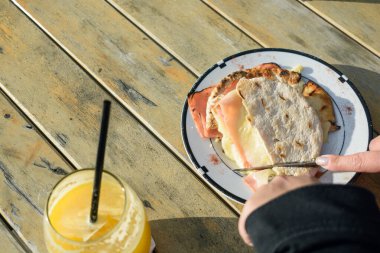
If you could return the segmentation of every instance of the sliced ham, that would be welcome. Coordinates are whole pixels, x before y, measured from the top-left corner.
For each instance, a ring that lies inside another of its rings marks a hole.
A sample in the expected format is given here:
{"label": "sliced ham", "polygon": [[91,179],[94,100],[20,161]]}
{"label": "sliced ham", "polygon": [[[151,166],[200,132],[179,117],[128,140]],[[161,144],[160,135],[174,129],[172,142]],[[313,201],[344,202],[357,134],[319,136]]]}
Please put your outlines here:
{"label": "sliced ham", "polygon": [[[201,137],[206,138],[211,138],[222,137],[222,134],[216,129],[208,129],[206,126],[206,113],[207,103],[210,95],[216,86],[211,86],[205,89],[189,94],[188,98],[188,102],[190,109],[192,117],[196,125],[197,130]],[[239,80],[235,80],[226,86],[222,94],[225,95],[236,88],[237,81]]]}
{"label": "sliced ham", "polygon": [[217,129],[207,129],[206,126],[206,112],[207,102],[212,90],[213,90],[215,86],[212,86],[197,92],[192,93],[188,95],[188,102],[191,114],[196,126],[197,130],[201,137],[206,138],[211,138],[222,137],[221,133],[219,133]]}

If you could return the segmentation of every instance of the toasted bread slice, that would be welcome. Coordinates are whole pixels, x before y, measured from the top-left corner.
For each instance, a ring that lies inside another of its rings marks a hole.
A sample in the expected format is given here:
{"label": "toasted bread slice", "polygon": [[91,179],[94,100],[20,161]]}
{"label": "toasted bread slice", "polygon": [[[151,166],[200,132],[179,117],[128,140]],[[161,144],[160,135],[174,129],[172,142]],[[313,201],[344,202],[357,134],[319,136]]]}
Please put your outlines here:
{"label": "toasted bread slice", "polygon": [[[271,158],[273,163],[292,161],[307,161],[318,156],[322,147],[323,139],[322,127],[316,111],[308,104],[306,100],[297,90],[278,80],[271,80],[264,77],[250,79],[242,78],[238,83],[236,88],[250,117],[252,126],[256,128]],[[300,170],[294,170],[291,168],[286,168],[283,174],[298,174]]]}
{"label": "toasted bread slice", "polygon": [[207,102],[206,113],[206,128],[211,129],[216,129],[218,128],[217,123],[212,111],[213,107],[222,99],[222,97],[235,88],[238,81],[239,80],[244,77],[248,74],[246,71],[236,71],[238,72],[234,72],[226,77],[222,79],[222,81],[214,87]]}

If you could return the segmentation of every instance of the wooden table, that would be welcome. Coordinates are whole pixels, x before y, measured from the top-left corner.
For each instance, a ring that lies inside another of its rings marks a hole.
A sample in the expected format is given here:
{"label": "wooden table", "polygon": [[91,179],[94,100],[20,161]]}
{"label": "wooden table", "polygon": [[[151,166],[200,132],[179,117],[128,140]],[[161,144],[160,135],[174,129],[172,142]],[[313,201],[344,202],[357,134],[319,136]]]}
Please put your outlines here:
{"label": "wooden table", "polygon": [[[181,112],[187,93],[199,75],[217,61],[240,51],[263,47],[278,47],[294,49],[315,55],[332,64],[350,78],[360,91],[369,106],[376,135],[380,130],[380,1],[355,1],[235,0],[179,0],[175,1],[107,0],[48,1],[42,0],[2,0],[0,4],[0,228],[1,252],[45,252],[42,233],[42,217],[45,202],[52,187],[62,176],[73,170],[94,166],[98,137],[101,107],[103,99],[111,99],[113,106],[105,166],[128,182],[136,191],[146,206],[158,252],[250,252],[250,248],[243,244],[237,232],[238,213],[242,206],[226,199],[198,176],[188,159],[181,140],[180,121]],[[380,204],[380,174],[361,174],[354,183],[374,191]]]}

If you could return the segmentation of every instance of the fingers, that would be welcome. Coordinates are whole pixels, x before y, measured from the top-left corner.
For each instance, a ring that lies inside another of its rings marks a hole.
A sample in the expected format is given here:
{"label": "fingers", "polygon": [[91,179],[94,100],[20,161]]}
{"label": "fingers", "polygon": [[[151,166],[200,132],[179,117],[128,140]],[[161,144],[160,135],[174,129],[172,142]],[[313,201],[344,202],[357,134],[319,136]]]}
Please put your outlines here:
{"label": "fingers", "polygon": [[257,187],[258,187],[257,182],[255,178],[254,179],[251,173],[250,175],[246,176],[243,178],[243,182],[254,192],[255,192]]}
{"label": "fingers", "polygon": [[247,217],[244,217],[244,219],[240,218],[238,223],[238,227],[239,233],[241,237],[246,244],[250,246],[253,246],[253,242],[252,244],[250,237],[247,232],[245,226]]}
{"label": "fingers", "polygon": [[245,225],[246,219],[242,220],[244,219],[239,219],[238,227],[239,233],[241,237],[246,244],[250,246],[254,246],[253,245],[249,236],[245,228]]}
{"label": "fingers", "polygon": [[380,172],[380,136],[378,136],[372,140],[369,145],[369,152],[364,152],[351,155],[344,156],[330,155],[325,155],[321,156],[316,159],[316,163],[326,169],[333,171],[344,171],[367,172]]}
{"label": "fingers", "polygon": [[380,136],[378,136],[372,140],[369,145],[369,150],[372,151],[380,151]]}
{"label": "fingers", "polygon": [[342,156],[332,155],[325,155],[317,158],[316,163],[326,169],[333,171],[344,171],[367,172],[380,172],[380,151],[369,152],[364,152],[351,155]]}
{"label": "fingers", "polygon": [[240,235],[245,243],[250,246],[253,246],[253,244],[247,232],[245,227],[246,221],[247,218],[250,214],[255,208],[256,207],[252,206],[252,198],[249,198],[245,204],[239,219],[238,226],[238,230]]}

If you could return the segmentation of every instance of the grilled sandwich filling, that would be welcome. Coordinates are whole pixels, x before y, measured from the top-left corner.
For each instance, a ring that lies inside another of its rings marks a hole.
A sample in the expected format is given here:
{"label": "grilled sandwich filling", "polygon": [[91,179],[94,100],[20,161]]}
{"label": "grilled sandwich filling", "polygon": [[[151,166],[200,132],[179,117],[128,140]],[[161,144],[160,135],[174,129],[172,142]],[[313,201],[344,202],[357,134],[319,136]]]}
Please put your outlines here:
{"label": "grilled sandwich filling", "polygon": [[235,161],[240,168],[247,168],[253,166],[272,164],[272,161],[264,144],[256,128],[251,125],[250,119],[241,99],[236,90],[233,90],[222,98],[213,109],[213,113],[218,125],[218,130],[223,136],[221,140],[221,144],[225,154],[229,158]]}

